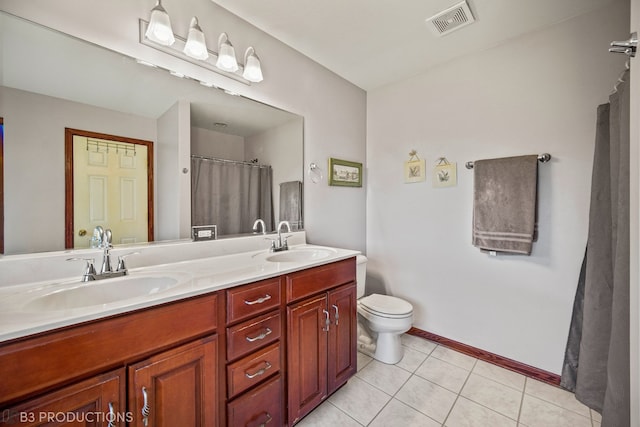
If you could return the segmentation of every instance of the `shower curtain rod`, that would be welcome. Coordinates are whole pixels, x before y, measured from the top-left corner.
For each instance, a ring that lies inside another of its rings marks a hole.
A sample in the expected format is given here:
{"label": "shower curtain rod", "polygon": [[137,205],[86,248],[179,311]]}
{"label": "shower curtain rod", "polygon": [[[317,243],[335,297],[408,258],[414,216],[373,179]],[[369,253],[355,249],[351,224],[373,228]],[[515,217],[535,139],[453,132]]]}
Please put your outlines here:
{"label": "shower curtain rod", "polygon": [[207,161],[222,162],[227,163],[244,165],[256,167],[272,167],[269,165],[263,165],[258,163],[242,161],[231,160],[219,158],[202,156],[195,155],[191,155],[191,158],[199,159]]}
{"label": "shower curtain rod", "polygon": [[[548,153],[545,153],[538,155],[538,161],[542,163],[545,163],[551,160],[551,155]],[[474,161],[469,161],[465,163],[465,167],[468,169],[473,169],[474,165]]]}

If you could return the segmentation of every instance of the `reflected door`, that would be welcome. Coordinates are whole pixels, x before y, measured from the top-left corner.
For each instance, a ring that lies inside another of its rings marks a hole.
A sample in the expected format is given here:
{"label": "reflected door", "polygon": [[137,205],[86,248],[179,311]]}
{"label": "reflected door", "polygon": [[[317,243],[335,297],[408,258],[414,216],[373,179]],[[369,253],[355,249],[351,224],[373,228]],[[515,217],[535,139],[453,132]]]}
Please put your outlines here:
{"label": "reflected door", "polygon": [[87,135],[73,133],[70,139],[72,158],[72,189],[73,199],[72,206],[67,208],[72,213],[71,222],[67,222],[67,248],[71,240],[74,249],[90,247],[94,228],[98,225],[112,230],[113,244],[122,244],[144,242],[152,239],[152,229],[149,222],[151,205],[149,158],[150,145],[127,142]]}

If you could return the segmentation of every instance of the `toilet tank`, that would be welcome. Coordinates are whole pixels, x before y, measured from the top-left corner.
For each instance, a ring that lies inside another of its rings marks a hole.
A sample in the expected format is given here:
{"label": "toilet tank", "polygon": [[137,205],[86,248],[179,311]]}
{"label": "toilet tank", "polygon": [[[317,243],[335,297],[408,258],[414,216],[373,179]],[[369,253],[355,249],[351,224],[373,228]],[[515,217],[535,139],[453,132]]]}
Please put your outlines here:
{"label": "toilet tank", "polygon": [[367,258],[363,255],[358,255],[356,258],[356,272],[357,294],[357,298],[364,296],[365,290],[366,272],[366,268]]}

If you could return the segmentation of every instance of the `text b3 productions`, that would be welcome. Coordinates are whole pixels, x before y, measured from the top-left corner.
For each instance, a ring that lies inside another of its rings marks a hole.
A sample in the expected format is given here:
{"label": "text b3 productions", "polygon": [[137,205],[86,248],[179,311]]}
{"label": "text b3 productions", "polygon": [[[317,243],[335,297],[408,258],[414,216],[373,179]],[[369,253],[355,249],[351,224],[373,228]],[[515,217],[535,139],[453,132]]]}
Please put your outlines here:
{"label": "text b3 productions", "polygon": [[6,410],[0,413],[0,426],[17,426],[36,423],[97,423],[101,424],[108,423],[130,423],[134,421],[134,416],[132,412],[58,412],[49,411],[31,412],[26,411],[16,412]]}

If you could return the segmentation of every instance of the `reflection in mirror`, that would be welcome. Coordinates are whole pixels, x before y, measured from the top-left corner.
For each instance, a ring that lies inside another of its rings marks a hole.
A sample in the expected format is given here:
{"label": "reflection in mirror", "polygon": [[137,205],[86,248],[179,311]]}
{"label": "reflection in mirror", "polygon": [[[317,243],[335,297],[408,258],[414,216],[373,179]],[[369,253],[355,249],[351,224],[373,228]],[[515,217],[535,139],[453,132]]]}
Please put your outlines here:
{"label": "reflection in mirror", "polygon": [[[154,161],[154,240],[171,240],[189,237],[191,214],[189,182],[190,155],[251,163],[255,158],[258,164],[271,166],[272,175],[271,194],[274,223],[300,210],[283,202],[291,198],[287,190],[282,198],[279,192],[291,182],[300,183],[303,176],[302,117],[238,96],[228,95],[221,90],[205,87],[194,80],[176,77],[161,69],[142,66],[131,58],[1,12],[0,17],[0,40],[3,57],[0,72],[0,115],[4,120],[4,232],[5,254],[11,254],[62,250],[65,246],[64,128],[85,129],[100,133],[153,141]],[[255,218],[250,218],[237,228],[220,224],[219,235],[250,232]],[[222,212],[210,221],[223,222],[223,215],[232,216],[215,198],[208,198],[207,203]],[[302,193],[297,202],[302,205]]]}

